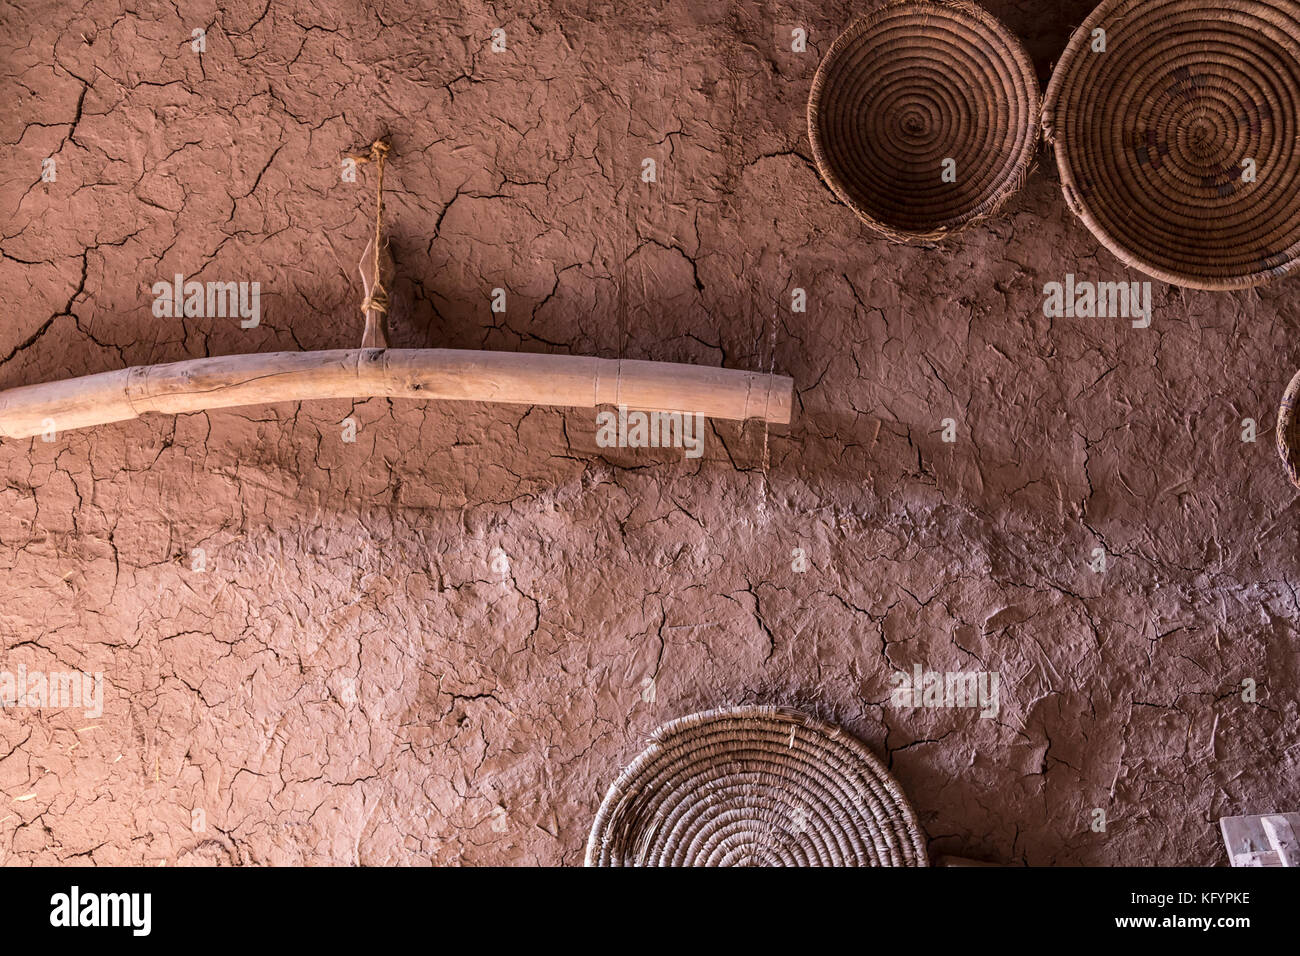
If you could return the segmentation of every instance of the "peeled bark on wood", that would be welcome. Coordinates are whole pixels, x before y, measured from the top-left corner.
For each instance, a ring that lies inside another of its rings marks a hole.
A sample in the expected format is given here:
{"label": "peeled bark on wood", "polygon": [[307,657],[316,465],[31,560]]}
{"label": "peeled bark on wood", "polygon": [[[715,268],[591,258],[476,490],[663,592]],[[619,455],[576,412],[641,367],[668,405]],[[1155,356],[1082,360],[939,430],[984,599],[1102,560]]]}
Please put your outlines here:
{"label": "peeled bark on wood", "polygon": [[792,404],[792,380],[785,376],[684,364],[560,355],[437,349],[359,349],[232,355],[129,368],[62,381],[14,388],[0,393],[0,437],[20,438],[132,419],[149,412],[179,414],[217,408],[314,399],[388,397],[592,408],[602,405],[622,405],[642,411],[699,412],[710,418],[789,423]]}

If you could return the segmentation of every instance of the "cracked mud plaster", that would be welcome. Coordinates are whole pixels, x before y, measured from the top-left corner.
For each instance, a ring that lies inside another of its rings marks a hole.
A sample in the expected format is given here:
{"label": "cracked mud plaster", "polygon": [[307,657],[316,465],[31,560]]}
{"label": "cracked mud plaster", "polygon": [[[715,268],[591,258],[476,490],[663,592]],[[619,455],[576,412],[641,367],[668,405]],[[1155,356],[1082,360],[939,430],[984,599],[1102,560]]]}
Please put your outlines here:
{"label": "cracked mud plaster", "polygon": [[[696,710],[742,701],[796,705],[847,727],[885,758],[917,808],[932,850],[1011,864],[1223,864],[1216,818],[1298,805],[1296,505],[1268,438],[1278,398],[1300,359],[1293,332],[1300,282],[1240,293],[1183,292],[1156,282],[1153,326],[1042,317],[1042,285],[1065,278],[1136,279],[1068,213],[1047,155],[1001,216],[936,249],[895,247],[871,235],[821,184],[810,162],[803,108],[820,53],[862,7],[845,3],[501,4],[112,2],[7,4],[1,13],[0,388],[146,363],[239,352],[355,347],[362,329],[356,264],[370,228],[373,181],[340,182],[340,156],[389,134],[387,219],[397,266],[391,344],[592,354],[768,369],[794,376],[797,420],[789,429],[712,422],[702,460],[675,451],[598,449],[592,412],[375,400],[258,407],[138,421],[0,445],[0,633],[3,667],[104,672],[104,715],[55,708],[0,711],[0,863],[578,864],[599,797],[657,724]],[[263,321],[153,318],[149,285],[179,272],[202,281],[260,281]],[[893,707],[890,674],[914,666],[1001,673],[1001,713]],[[1025,42],[1044,77],[1088,3],[988,3]],[[779,45],[793,23],[809,30],[807,55]],[[807,314],[789,311],[792,288],[807,289]],[[658,183],[640,182],[642,158],[656,159]],[[1240,441],[1244,417],[1260,423],[1257,443]],[[491,289],[507,290],[507,312],[490,312]],[[39,181],[45,157],[57,158],[57,182]],[[1104,575],[1087,567],[1097,547],[1109,554]],[[806,549],[808,571],[792,572],[791,549]],[[358,423],[355,445],[340,441],[347,416]],[[1258,702],[1240,700],[1245,678],[1258,682]],[[956,419],[957,442],[942,442],[943,418]],[[190,50],[193,28],[206,29],[206,52]]]}

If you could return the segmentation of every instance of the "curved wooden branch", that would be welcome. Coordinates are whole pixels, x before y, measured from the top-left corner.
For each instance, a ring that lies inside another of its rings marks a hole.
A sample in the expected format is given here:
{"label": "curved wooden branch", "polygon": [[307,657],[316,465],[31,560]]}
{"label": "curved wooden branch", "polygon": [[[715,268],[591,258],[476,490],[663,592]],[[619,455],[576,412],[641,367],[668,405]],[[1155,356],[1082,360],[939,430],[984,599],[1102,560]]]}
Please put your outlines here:
{"label": "curved wooden branch", "polygon": [[792,380],[787,376],[673,363],[555,355],[439,349],[357,349],[232,355],[129,368],[0,392],[0,436],[18,438],[132,419],[149,412],[179,414],[224,407],[316,399],[384,397],[455,400],[592,408],[601,405],[622,405],[643,411],[698,412],[711,418],[789,423],[792,404]]}

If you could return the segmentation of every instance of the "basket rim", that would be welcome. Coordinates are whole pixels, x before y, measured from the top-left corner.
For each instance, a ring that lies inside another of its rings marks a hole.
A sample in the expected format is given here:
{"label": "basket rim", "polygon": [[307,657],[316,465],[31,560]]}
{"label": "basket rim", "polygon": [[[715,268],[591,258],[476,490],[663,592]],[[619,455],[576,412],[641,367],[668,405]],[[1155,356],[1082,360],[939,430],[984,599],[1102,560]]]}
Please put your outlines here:
{"label": "basket rim", "polygon": [[[890,0],[879,7],[855,18],[834,40],[819,64],[810,88],[806,113],[809,140],[815,165],[827,186],[863,223],[878,233],[895,242],[934,242],[953,235],[997,213],[1011,196],[1021,188],[1034,164],[1041,137],[1042,94],[1033,62],[1020,39],[997,17],[972,0]],[[851,198],[840,177],[834,173],[820,142],[818,100],[827,80],[828,65],[851,43],[883,17],[900,8],[913,8],[918,14],[939,8],[969,17],[990,29],[1003,44],[999,57],[1021,75],[1027,92],[1026,124],[1028,135],[1016,161],[1000,182],[984,198],[953,224],[930,231],[901,229],[874,217]]]}
{"label": "basket rim", "polygon": [[[1126,266],[1138,270],[1155,279],[1178,287],[1209,291],[1230,291],[1257,287],[1285,277],[1300,268],[1300,242],[1293,246],[1294,254],[1281,266],[1219,278],[1174,271],[1158,264],[1140,252],[1126,247],[1100,223],[1085,200],[1079,195],[1064,140],[1056,135],[1056,116],[1068,110],[1061,101],[1062,89],[1067,80],[1067,72],[1088,46],[1092,30],[1118,7],[1141,2],[1141,0],[1102,0],[1072,33],[1053,69],[1042,102],[1041,134],[1044,141],[1051,147],[1067,206],[1101,244]],[[1170,5],[1177,3],[1187,7],[1201,7],[1217,11],[1222,5],[1210,0],[1171,0]],[[1233,0],[1237,5],[1268,10],[1273,8],[1268,0]]]}
{"label": "basket rim", "polygon": [[1297,371],[1286,386],[1279,407],[1275,435],[1276,447],[1289,481],[1295,488],[1300,489],[1300,442],[1297,435],[1296,405],[1300,403],[1300,371]]}
{"label": "basket rim", "polygon": [[621,804],[630,784],[651,764],[666,752],[679,734],[722,720],[755,720],[790,726],[801,726],[846,747],[856,759],[867,765],[895,804],[902,827],[900,838],[905,834],[916,857],[916,866],[929,866],[929,860],[924,833],[914,809],[893,774],[865,744],[846,729],[796,708],[780,705],[743,704],[708,709],[681,716],[658,726],[650,733],[647,744],[620,773],[608,789],[593,820],[585,852],[584,867],[598,867],[602,848],[601,838],[610,819]]}

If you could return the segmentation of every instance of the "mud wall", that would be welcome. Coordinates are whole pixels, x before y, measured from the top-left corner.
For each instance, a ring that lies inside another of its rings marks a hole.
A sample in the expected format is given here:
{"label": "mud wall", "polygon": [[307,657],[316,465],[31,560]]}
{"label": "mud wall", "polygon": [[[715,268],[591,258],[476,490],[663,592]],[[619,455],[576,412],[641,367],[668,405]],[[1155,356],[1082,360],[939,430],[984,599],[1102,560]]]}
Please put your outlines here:
{"label": "mud wall", "polygon": [[[937,248],[898,247],[875,238],[824,188],[810,160],[803,109],[820,53],[859,8],[845,3],[622,4],[116,3],[7,5],[1,30],[0,388],[153,362],[237,352],[355,347],[362,333],[356,264],[371,227],[373,178],[342,181],[340,158],[383,134],[392,139],[386,214],[396,266],[391,344],[571,353],[768,369],[794,376],[797,420],[788,428],[711,422],[703,452],[598,448],[592,412],[375,400],[257,407],[138,421],[0,445],[0,666],[103,673],[102,714],[57,707],[0,710],[0,863],[577,863],[600,795],[657,724],[690,711],[732,702],[790,703],[845,725],[888,761],[918,810],[932,850],[1015,864],[1222,863],[1216,818],[1297,804],[1295,501],[1270,444],[1277,399],[1300,359],[1292,331],[1300,284],[1236,293],[1186,292],[1155,282],[1153,323],[1043,317],[1042,286],[1065,278],[1136,279],[1068,213],[1048,154],[1000,216]],[[178,273],[203,281],[259,281],[261,320],[154,317],[151,286]],[[999,673],[1000,711],[895,706],[893,673],[924,669]],[[1088,3],[990,3],[1047,72]],[[808,53],[789,52],[791,26],[808,29]],[[793,289],[806,290],[807,312],[791,312]]]}

